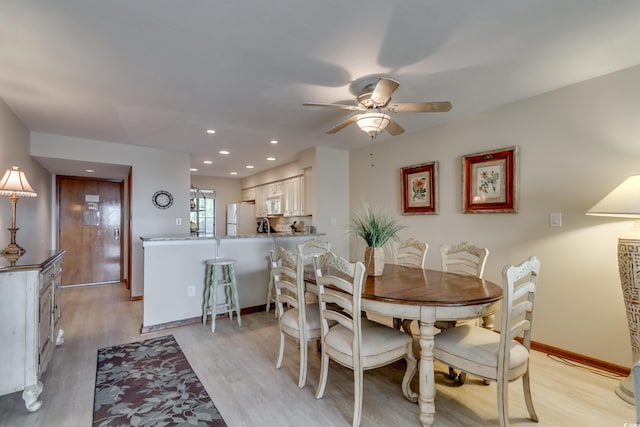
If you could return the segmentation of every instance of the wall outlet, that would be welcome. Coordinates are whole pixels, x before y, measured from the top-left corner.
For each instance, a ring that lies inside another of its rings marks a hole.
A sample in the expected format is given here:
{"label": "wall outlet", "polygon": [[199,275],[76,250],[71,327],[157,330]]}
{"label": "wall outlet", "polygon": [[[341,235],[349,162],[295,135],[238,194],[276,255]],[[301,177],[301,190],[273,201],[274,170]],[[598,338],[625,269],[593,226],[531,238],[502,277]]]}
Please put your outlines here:
{"label": "wall outlet", "polygon": [[195,286],[188,286],[187,291],[187,295],[190,297],[194,297],[195,295]]}

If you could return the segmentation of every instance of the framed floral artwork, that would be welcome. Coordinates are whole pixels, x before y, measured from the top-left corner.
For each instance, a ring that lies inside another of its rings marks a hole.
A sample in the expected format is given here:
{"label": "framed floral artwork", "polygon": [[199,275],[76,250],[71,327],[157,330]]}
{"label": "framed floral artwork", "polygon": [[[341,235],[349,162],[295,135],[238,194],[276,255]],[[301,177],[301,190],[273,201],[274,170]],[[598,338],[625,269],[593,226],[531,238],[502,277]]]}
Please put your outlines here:
{"label": "framed floral artwork", "polygon": [[438,161],[426,163],[401,168],[402,190],[402,215],[423,214],[438,214],[438,198],[437,194],[438,174]]}
{"label": "framed floral artwork", "polygon": [[518,146],[500,149],[467,155],[463,156],[462,163],[463,213],[516,213],[518,209]]}

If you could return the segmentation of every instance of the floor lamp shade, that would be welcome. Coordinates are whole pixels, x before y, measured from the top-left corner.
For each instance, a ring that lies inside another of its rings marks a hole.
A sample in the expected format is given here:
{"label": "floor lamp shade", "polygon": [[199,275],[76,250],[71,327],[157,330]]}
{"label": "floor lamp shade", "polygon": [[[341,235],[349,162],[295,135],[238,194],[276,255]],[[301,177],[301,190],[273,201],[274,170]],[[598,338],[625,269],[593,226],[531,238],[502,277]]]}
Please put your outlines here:
{"label": "floor lamp shade", "polygon": [[[640,358],[640,268],[640,221],[636,221],[632,231],[618,238],[618,264],[621,284],[625,304],[633,356],[633,366]],[[589,210],[586,215],[603,216],[636,219],[640,218],[640,175],[635,175],[628,178]],[[616,394],[629,403],[635,404],[632,374],[622,380],[616,390]]]}
{"label": "floor lamp shade", "polygon": [[18,199],[24,197],[36,197],[37,195],[29,183],[24,173],[19,170],[18,166],[14,166],[6,171],[0,182],[0,196],[5,196],[10,198],[11,202],[12,214],[11,225],[9,229],[11,236],[10,244],[2,250],[2,254],[15,255],[20,255],[26,251],[16,243],[16,233],[18,229],[16,226],[16,207]]}

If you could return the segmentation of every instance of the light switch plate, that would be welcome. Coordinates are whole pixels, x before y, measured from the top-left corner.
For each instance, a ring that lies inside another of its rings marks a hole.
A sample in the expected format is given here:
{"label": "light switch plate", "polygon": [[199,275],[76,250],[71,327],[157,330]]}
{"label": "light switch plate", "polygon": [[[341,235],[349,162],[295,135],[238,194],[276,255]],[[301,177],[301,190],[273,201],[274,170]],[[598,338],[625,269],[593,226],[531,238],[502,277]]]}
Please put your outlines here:
{"label": "light switch plate", "polygon": [[549,215],[549,223],[550,227],[562,227],[562,213],[560,212],[551,212]]}

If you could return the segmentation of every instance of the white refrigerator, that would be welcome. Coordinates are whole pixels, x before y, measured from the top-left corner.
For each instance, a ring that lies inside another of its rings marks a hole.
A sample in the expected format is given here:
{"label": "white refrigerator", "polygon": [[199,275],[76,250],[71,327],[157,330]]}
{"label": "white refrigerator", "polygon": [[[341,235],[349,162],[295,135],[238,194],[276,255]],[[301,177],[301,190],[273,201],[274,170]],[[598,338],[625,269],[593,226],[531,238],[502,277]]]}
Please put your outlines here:
{"label": "white refrigerator", "polygon": [[227,205],[227,236],[249,235],[256,234],[257,226],[257,221],[255,215],[255,205],[246,203],[236,203]]}

